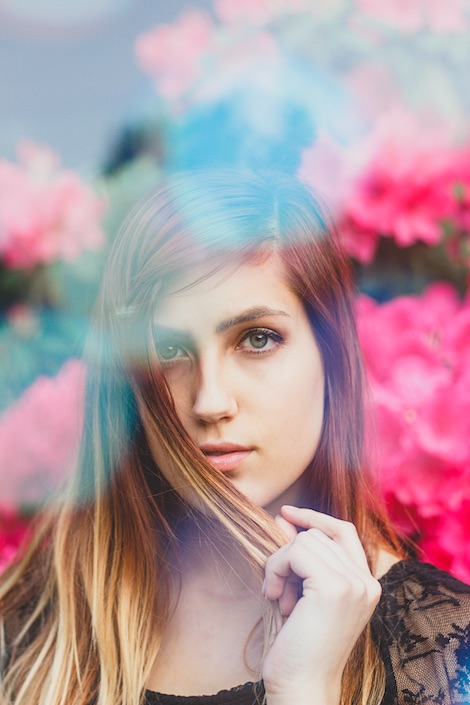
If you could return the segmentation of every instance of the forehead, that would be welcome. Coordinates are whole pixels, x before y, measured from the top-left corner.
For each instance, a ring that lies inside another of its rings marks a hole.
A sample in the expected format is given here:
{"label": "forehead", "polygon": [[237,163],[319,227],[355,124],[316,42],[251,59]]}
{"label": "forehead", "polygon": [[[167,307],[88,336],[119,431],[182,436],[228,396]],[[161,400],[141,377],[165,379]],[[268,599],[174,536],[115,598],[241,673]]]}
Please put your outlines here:
{"label": "forehead", "polygon": [[259,307],[285,311],[288,315],[297,316],[303,309],[302,303],[289,285],[284,265],[274,253],[261,261],[255,261],[229,263],[211,272],[205,267],[198,267],[174,279],[166,294],[160,298],[154,318],[157,325],[191,328],[206,319],[211,319],[216,323],[223,319],[237,314],[241,311]]}

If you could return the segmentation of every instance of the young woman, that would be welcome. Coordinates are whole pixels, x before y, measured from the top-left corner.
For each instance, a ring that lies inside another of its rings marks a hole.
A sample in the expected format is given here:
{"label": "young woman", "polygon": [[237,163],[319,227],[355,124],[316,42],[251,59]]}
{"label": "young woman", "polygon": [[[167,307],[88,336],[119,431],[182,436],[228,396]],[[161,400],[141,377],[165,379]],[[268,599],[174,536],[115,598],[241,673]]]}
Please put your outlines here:
{"label": "young woman", "polygon": [[469,703],[470,693],[470,588],[434,568],[407,558],[373,496],[363,453],[363,377],[352,308],[349,273],[332,228],[310,191],[289,177],[221,172],[175,175],[136,207],[118,236],[109,259],[88,347],[88,389],[83,440],[77,471],[67,501],[47,511],[26,554],[2,576],[1,589],[2,705],[247,705],[265,700],[270,705]]}

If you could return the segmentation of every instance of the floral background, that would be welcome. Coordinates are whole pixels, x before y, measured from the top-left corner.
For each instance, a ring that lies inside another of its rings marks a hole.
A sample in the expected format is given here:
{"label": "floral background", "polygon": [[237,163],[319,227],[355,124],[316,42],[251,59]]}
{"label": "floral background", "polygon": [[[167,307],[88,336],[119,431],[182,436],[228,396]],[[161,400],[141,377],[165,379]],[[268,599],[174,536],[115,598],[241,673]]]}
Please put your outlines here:
{"label": "floral background", "polygon": [[470,6],[466,0],[250,0],[214,0],[209,6],[189,5],[172,22],[161,22],[136,35],[133,57],[154,92],[153,107],[124,127],[100,173],[91,178],[67,168],[51,146],[35,144],[24,134],[14,160],[0,158],[0,569],[12,560],[35,513],[70,470],[79,443],[85,371],[80,354],[104,258],[118,226],[129,206],[167,171],[205,165],[239,165],[256,169],[274,167],[298,174],[319,190],[334,214],[360,290],[357,302],[358,326],[370,383],[372,435],[377,434],[376,463],[384,498],[398,528],[416,541],[422,556],[470,583],[470,296],[468,291],[470,212],[470,150],[468,73],[470,68]]}

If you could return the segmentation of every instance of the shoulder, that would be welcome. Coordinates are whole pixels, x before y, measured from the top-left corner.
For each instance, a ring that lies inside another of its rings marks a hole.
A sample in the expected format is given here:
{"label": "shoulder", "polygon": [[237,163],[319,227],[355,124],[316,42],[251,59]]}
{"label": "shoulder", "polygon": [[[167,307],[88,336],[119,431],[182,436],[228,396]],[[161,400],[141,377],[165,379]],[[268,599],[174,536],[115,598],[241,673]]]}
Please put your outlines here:
{"label": "shoulder", "polygon": [[381,599],[373,619],[372,627],[384,658],[393,673],[400,702],[405,702],[406,697],[411,697],[413,702],[468,703],[470,696],[470,586],[431,565],[414,560],[407,560],[395,564],[381,580],[383,590]]}
{"label": "shoulder", "polygon": [[458,616],[465,621],[470,622],[470,586],[447,573],[430,564],[411,559],[398,562],[381,578],[381,582],[383,591],[379,609],[384,619],[394,619],[399,615],[407,614],[414,615],[432,615],[433,622],[440,615],[447,615],[452,618]]}

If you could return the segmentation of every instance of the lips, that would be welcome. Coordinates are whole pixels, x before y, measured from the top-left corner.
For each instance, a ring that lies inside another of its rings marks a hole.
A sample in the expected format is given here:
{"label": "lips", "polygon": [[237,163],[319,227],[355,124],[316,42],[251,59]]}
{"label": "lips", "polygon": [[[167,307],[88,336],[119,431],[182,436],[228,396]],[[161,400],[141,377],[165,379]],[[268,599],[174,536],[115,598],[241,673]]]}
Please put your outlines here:
{"label": "lips", "polygon": [[237,444],[229,443],[220,443],[218,444],[204,444],[200,446],[201,450],[208,459],[212,465],[222,472],[229,472],[236,469],[251,453],[252,449]]}

